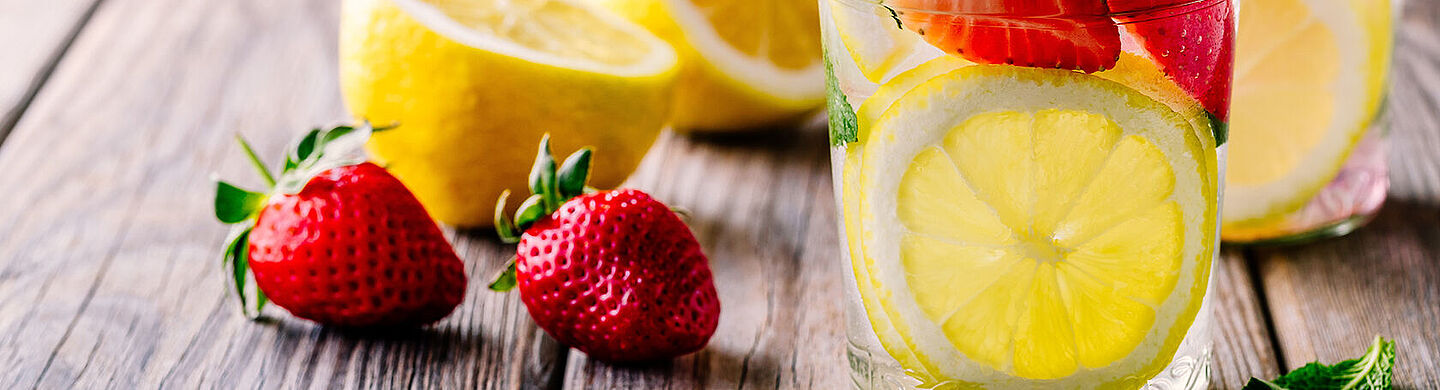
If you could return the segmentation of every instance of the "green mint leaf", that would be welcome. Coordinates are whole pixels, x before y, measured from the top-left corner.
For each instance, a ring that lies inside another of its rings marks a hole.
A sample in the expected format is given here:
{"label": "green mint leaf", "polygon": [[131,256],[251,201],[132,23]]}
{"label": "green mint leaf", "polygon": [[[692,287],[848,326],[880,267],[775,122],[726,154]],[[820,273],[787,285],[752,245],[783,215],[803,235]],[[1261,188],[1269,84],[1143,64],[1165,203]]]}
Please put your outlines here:
{"label": "green mint leaf", "polygon": [[1224,144],[1228,141],[1228,123],[1221,120],[1216,116],[1206,111],[1205,114],[1211,125],[1212,132],[1215,139],[1215,145],[1218,147]]}
{"label": "green mint leaf", "polygon": [[487,287],[491,290],[498,292],[505,292],[514,288],[517,284],[516,273],[515,259],[511,258],[500,272]]}
{"label": "green mint leaf", "polygon": [[1252,377],[1241,390],[1284,390],[1284,389],[1270,382],[1255,378]]}
{"label": "green mint leaf", "polygon": [[563,202],[582,194],[589,174],[592,152],[590,148],[583,148],[567,157],[558,170],[557,184],[558,190]]}
{"label": "green mint leaf", "polygon": [[245,190],[224,181],[217,181],[216,193],[214,203],[215,215],[221,222],[229,224],[243,221],[255,216],[264,205],[267,198],[266,194]]}
{"label": "green mint leaf", "polygon": [[1329,366],[1316,362],[1312,362],[1269,382],[1253,378],[1245,387],[1245,390],[1375,390],[1390,389],[1395,356],[1395,346],[1393,341],[1377,336],[1363,357],[1342,361]]}
{"label": "green mint leaf", "polygon": [[827,108],[829,123],[830,142],[832,146],[841,146],[847,143],[858,141],[858,121],[854,110],[848,102],[845,95],[840,89],[827,53],[825,61],[827,97]]}

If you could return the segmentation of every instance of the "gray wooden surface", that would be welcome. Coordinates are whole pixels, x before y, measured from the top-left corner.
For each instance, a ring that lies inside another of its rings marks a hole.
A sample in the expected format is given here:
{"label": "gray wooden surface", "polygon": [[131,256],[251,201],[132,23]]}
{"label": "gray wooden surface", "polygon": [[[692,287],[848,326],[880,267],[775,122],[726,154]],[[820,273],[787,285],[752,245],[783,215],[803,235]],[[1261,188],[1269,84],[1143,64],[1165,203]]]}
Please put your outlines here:
{"label": "gray wooden surface", "polygon": [[[471,275],[472,288],[462,308],[435,327],[399,334],[366,334],[316,327],[275,310],[267,323],[245,322],[226,299],[216,255],[226,230],[210,217],[210,174],[256,182],[229,136],[242,131],[272,160],[298,130],[345,119],[335,80],[336,0],[0,0],[0,190],[0,324],[0,388],[543,388],[840,388],[846,385],[835,214],[822,130],[817,126],[763,135],[694,139],[665,134],[629,184],[693,212],[692,226],[710,257],[724,308],[719,330],[707,349],[670,362],[625,367],[592,361],[553,342],[535,327],[514,295],[490,293],[481,287],[509,250],[482,231],[449,232]],[[1395,381],[1400,388],[1440,388],[1440,209],[1440,0],[1413,0],[1402,21],[1391,107],[1393,116],[1392,199],[1371,226],[1349,237],[1296,248],[1224,251],[1217,270],[1214,388],[1235,388],[1251,376],[1272,376],[1315,359],[1333,361],[1357,355],[1375,333],[1396,338],[1401,348]]]}

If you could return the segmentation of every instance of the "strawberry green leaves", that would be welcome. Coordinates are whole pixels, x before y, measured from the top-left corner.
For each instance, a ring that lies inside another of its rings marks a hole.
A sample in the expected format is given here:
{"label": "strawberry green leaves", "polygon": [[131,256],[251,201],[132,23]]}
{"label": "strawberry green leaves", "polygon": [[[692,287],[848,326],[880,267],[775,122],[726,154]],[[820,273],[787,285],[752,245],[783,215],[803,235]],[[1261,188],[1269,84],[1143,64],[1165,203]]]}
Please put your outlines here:
{"label": "strawberry green leaves", "polygon": [[1325,365],[1313,361],[1270,382],[1253,377],[1245,386],[1244,390],[1375,390],[1391,388],[1391,378],[1395,357],[1395,346],[1394,341],[1377,336],[1363,357],[1342,361],[1333,365]]}
{"label": "strawberry green leaves", "polygon": [[216,218],[223,223],[235,225],[226,241],[222,255],[222,265],[227,271],[227,284],[231,284],[241,305],[243,314],[250,319],[258,318],[261,311],[269,301],[265,294],[249,283],[250,273],[248,261],[249,235],[259,214],[273,193],[298,193],[312,176],[327,169],[361,162],[365,160],[359,149],[373,132],[391,128],[372,129],[367,122],[359,126],[339,126],[329,129],[313,129],[300,138],[287,156],[278,179],[263,162],[254,149],[243,137],[236,136],[237,142],[267,186],[263,192],[251,191],[217,179],[214,205]]}
{"label": "strawberry green leaves", "polygon": [[[530,173],[528,186],[532,194],[519,206],[512,221],[504,211],[510,192],[505,190],[497,201],[494,223],[498,234],[504,243],[518,243],[521,234],[536,222],[557,210],[568,200],[594,190],[585,185],[589,175],[593,151],[588,148],[582,148],[566,158],[563,164],[558,166],[551,152],[549,135],[545,134],[539,144],[536,159]],[[507,291],[515,286],[515,272],[513,259],[501,272],[489,286],[494,291]]]}
{"label": "strawberry green leaves", "polygon": [[506,292],[516,287],[517,283],[515,263],[515,259],[511,258],[505,265],[500,272],[488,286],[490,290],[498,292]]}
{"label": "strawberry green leaves", "polygon": [[256,288],[247,288],[247,280],[249,276],[248,261],[248,236],[253,228],[246,226],[232,231],[231,236],[227,241],[222,261],[233,287],[242,309],[242,314],[247,318],[254,319],[258,318],[262,309],[268,303],[268,299],[263,292]]}
{"label": "strawberry green leaves", "polygon": [[216,218],[226,224],[238,223],[253,217],[263,206],[268,197],[266,194],[245,190],[224,181],[217,181],[217,187],[214,205]]}

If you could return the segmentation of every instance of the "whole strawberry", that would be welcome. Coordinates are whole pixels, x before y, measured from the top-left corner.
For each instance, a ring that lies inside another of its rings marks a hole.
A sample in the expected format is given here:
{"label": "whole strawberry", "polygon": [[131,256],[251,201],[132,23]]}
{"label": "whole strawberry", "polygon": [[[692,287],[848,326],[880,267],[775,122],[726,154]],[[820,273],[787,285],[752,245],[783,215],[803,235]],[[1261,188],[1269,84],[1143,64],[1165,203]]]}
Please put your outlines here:
{"label": "whole strawberry", "polygon": [[690,353],[704,347],[717,328],[720,306],[706,258],[688,227],[665,205],[638,190],[624,189],[597,192],[584,186],[592,152],[585,148],[570,156],[556,174],[556,163],[549,153],[548,136],[542,142],[529,184],[534,194],[521,205],[513,225],[502,213],[507,194],[503,194],[496,211],[497,229],[507,242],[518,242],[515,263],[489,287],[501,292],[517,285],[523,302],[538,325],[554,338],[597,359],[616,362],[664,359]]}
{"label": "whole strawberry", "polygon": [[[347,127],[310,131],[288,157],[278,183],[242,138],[241,145],[272,188],[267,194],[247,191],[221,181],[217,183],[216,216],[224,223],[238,224],[225,251],[224,260],[246,316],[256,317],[267,302],[273,302],[296,316],[327,325],[350,327],[418,326],[432,323],[448,315],[463,299],[467,281],[463,265],[424,208],[400,182],[381,167],[352,156],[370,135],[369,124],[357,128]],[[252,273],[259,290],[247,289],[247,273]]]}

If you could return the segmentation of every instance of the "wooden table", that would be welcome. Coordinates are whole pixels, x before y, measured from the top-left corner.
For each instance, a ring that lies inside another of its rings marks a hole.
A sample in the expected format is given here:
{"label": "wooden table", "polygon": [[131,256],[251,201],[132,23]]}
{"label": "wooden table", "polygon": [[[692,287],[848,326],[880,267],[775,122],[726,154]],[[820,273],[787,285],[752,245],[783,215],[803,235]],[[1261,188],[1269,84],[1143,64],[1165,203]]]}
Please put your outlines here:
{"label": "wooden table", "polygon": [[[231,178],[254,177],[230,136],[242,131],[272,160],[299,130],[347,119],[336,87],[336,0],[0,0],[0,275],[0,389],[77,388],[343,387],[348,388],[842,388],[847,385],[835,215],[823,134],[818,127],[733,138],[695,139],[665,135],[630,183],[694,213],[693,228],[710,256],[724,307],[720,329],[706,350],[667,363],[623,368],[593,361],[554,343],[534,326],[514,294],[495,294],[482,287],[510,251],[485,230],[450,233],[472,279],[468,297],[456,313],[433,328],[398,334],[361,334],[318,327],[273,309],[270,322],[246,322],[227,298],[217,255],[226,230],[211,218],[212,173]],[[1440,388],[1440,0],[1413,0],[1403,17],[1391,101],[1393,115],[1392,198],[1372,225],[1349,237],[1288,249],[1226,250],[1218,267],[1216,354],[1212,376],[1216,388],[1235,388],[1251,376],[1271,377],[1315,359],[1331,362],[1359,355],[1375,333],[1399,340],[1395,381],[1400,388]]]}

